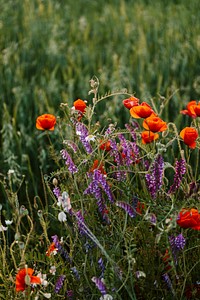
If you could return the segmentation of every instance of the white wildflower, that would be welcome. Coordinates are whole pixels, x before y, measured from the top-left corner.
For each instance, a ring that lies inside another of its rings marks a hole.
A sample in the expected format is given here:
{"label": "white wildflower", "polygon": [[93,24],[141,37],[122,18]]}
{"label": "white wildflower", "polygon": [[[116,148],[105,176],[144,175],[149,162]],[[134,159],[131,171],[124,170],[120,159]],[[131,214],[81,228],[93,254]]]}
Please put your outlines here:
{"label": "white wildflower", "polygon": [[66,222],[67,218],[66,214],[62,211],[62,213],[61,211],[58,215],[58,220],[61,222]]}
{"label": "white wildflower", "polygon": [[7,225],[11,225],[13,222],[13,220],[5,220],[5,224]]}
{"label": "white wildflower", "polygon": [[9,228],[2,225],[0,225],[0,232],[5,231]]}

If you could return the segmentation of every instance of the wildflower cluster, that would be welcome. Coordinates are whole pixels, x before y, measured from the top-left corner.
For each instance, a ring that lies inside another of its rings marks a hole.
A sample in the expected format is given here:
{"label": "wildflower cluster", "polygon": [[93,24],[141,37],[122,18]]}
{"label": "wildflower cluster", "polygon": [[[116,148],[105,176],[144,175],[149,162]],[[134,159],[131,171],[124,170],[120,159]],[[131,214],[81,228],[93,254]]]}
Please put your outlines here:
{"label": "wildflower cluster", "polygon": [[[184,128],[178,128],[175,123],[169,123],[161,117],[158,106],[141,101],[133,95],[113,94],[98,98],[99,82],[95,76],[91,82],[91,92],[95,94],[92,103],[77,98],[72,107],[62,104],[62,116],[59,121],[63,126],[57,126],[56,116],[46,114],[39,116],[36,121],[36,128],[48,132],[48,138],[55,134],[60,142],[60,149],[54,148],[54,156],[58,168],[45,178],[46,189],[45,194],[46,204],[36,198],[29,212],[26,208],[20,209],[18,201],[11,205],[16,209],[13,218],[17,228],[10,245],[10,256],[21,247],[18,257],[14,258],[13,267],[16,272],[11,274],[15,287],[16,296],[21,294],[47,298],[61,297],[68,299],[150,299],[158,297],[162,288],[164,297],[170,292],[173,297],[181,298],[186,292],[187,284],[198,281],[196,256],[192,254],[194,248],[199,254],[199,242],[197,238],[200,228],[198,165],[192,164],[191,157],[198,159],[199,151],[199,102],[191,101],[182,113],[191,119],[191,125]],[[130,120],[121,128],[116,124],[99,124],[94,118],[98,118],[98,103],[113,96],[118,97],[122,96],[121,108]],[[7,249],[4,225],[0,223],[4,248]],[[37,241],[34,251],[31,251],[31,238],[34,233]],[[23,218],[27,217],[30,231],[24,228]],[[2,267],[7,258],[4,253]],[[71,129],[66,132],[65,123]],[[37,257],[36,251],[40,252],[41,257]],[[36,214],[38,222],[34,225]],[[197,201],[193,200],[194,193]],[[27,266],[32,265],[33,269]]]}

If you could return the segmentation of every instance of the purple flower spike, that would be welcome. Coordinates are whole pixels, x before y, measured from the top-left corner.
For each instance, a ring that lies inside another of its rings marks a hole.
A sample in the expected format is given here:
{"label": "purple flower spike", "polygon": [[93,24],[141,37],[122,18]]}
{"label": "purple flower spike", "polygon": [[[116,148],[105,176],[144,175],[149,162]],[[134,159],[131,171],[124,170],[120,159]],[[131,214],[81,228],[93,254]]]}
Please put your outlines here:
{"label": "purple flower spike", "polygon": [[69,154],[65,149],[64,149],[60,151],[62,157],[65,161],[65,163],[68,167],[69,172],[73,174],[77,172],[78,170],[78,168],[76,167]]}
{"label": "purple flower spike", "polygon": [[101,273],[100,278],[102,278],[104,276],[105,266],[102,258],[101,257],[98,261],[99,268],[101,269]]}
{"label": "purple flower spike", "polygon": [[68,290],[66,293],[66,296],[68,300],[73,300],[74,298],[74,296],[73,298],[74,294],[72,290]]}
{"label": "purple flower spike", "polygon": [[169,273],[164,273],[162,276],[162,278],[166,284],[167,288],[174,294],[172,283],[170,278],[168,274]]}
{"label": "purple flower spike", "polygon": [[158,192],[162,185],[162,181],[164,168],[164,161],[161,155],[157,155],[154,162],[150,168],[150,172],[149,173],[145,175],[146,180],[148,189],[153,200],[154,199],[155,199]]}
{"label": "purple flower spike", "polygon": [[57,235],[55,235],[51,237],[54,243],[56,248],[58,249],[58,253],[60,253],[60,255],[70,263],[72,262],[72,261],[68,253],[67,252],[62,246],[59,240]]}
{"label": "purple flower spike", "polygon": [[83,123],[79,122],[77,122],[76,125],[76,133],[79,137],[79,138],[85,149],[87,153],[91,154],[92,152],[92,148],[87,138],[89,134],[88,135],[88,131],[86,127]]}
{"label": "purple flower spike", "polygon": [[132,206],[125,202],[116,202],[116,206],[120,207],[126,211],[131,218],[136,217],[136,212],[134,208]]}
{"label": "purple flower spike", "polygon": [[65,279],[65,275],[60,275],[62,276],[59,276],[58,280],[56,282],[54,291],[57,295],[58,294],[62,287]]}
{"label": "purple flower spike", "polygon": [[92,280],[95,284],[97,288],[98,288],[102,295],[105,295],[107,293],[105,284],[103,283],[103,279],[97,278],[98,277],[93,277]]}
{"label": "purple flower spike", "polygon": [[59,188],[60,187],[55,187],[53,190],[54,195],[58,198],[61,196],[61,192]]}
{"label": "purple flower spike", "polygon": [[184,159],[180,159],[179,161],[176,161],[175,168],[175,173],[173,183],[170,188],[168,192],[170,194],[176,192],[176,190],[180,187],[183,176],[186,172],[186,163]]}
{"label": "purple flower spike", "polygon": [[172,253],[174,260],[175,264],[177,264],[177,256],[180,251],[183,250],[186,243],[186,240],[182,234],[179,234],[179,235],[175,237],[176,236],[170,236],[169,238],[170,246],[171,244]]}
{"label": "purple flower spike", "polygon": [[78,271],[75,266],[71,268],[71,270],[73,273],[75,277],[78,281],[80,280],[80,276]]}
{"label": "purple flower spike", "polygon": [[103,205],[103,203],[101,191],[100,187],[104,190],[107,195],[109,200],[113,203],[114,201],[113,195],[104,175],[97,169],[93,171],[92,181],[88,187],[84,192],[84,194],[93,194],[98,201],[101,201],[101,203],[99,204]]}

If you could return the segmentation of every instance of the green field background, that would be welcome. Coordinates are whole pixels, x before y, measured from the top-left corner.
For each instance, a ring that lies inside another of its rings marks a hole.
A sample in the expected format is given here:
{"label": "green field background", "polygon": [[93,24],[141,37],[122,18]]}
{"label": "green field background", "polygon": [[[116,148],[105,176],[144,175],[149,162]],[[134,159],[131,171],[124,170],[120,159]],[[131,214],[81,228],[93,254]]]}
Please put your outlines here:
{"label": "green field background", "polygon": [[[88,96],[90,78],[95,75],[99,78],[100,84],[99,93],[103,96],[106,92],[126,89],[142,101],[150,102],[153,97],[158,108],[162,97],[172,97],[164,111],[162,117],[167,121],[175,121],[184,126],[187,122],[187,117],[183,120],[179,113],[190,100],[198,100],[200,93],[200,0],[167,1],[163,0],[150,1],[146,0],[100,0],[96,1],[82,0],[14,0],[0,1],[0,127],[1,131],[0,142],[0,150],[1,182],[9,169],[14,169],[16,185],[23,173],[33,193],[31,197],[41,191],[41,173],[49,172],[54,168],[47,154],[47,141],[45,136],[35,128],[35,120],[38,115],[45,113],[50,113],[60,116],[60,102],[68,103],[70,107],[77,98],[86,99],[90,103],[93,96]],[[96,119],[103,125],[109,117],[121,125],[129,118],[127,110],[121,105],[122,97],[113,97],[109,102],[103,103],[96,112]],[[52,134],[52,141],[58,143],[55,138]]]}

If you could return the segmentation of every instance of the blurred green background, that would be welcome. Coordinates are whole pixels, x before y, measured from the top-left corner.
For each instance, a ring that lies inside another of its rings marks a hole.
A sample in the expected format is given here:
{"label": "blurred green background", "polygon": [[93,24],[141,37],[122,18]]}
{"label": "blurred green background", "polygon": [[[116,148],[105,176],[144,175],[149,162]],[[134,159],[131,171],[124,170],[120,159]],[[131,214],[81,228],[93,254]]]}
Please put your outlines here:
{"label": "blurred green background", "polygon": [[[101,96],[109,91],[121,90],[125,88],[143,101],[149,102],[152,96],[158,108],[161,100],[160,95],[166,98],[175,93],[163,113],[165,121],[183,120],[179,113],[191,99],[199,100],[200,90],[200,0],[194,0],[151,0],[100,0],[96,1],[84,0],[0,0],[0,99],[1,103],[0,116],[0,127],[1,131],[0,142],[1,158],[0,156],[1,178],[12,168],[15,172],[14,179],[16,183],[23,173],[33,192],[32,197],[41,189],[41,166],[43,173],[52,171],[52,161],[47,157],[46,146],[48,142],[41,132],[36,131],[35,120],[38,115],[45,113],[52,113],[59,116],[59,106],[61,102],[67,102],[71,107],[77,98],[86,99],[90,102],[92,96],[88,96],[90,78],[95,74],[99,79]],[[122,97],[115,97],[108,103],[100,106],[97,117],[102,123],[109,117],[116,121],[123,123],[129,118],[128,112],[121,104]]]}

